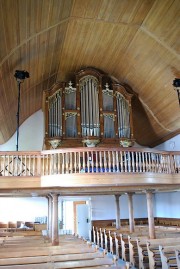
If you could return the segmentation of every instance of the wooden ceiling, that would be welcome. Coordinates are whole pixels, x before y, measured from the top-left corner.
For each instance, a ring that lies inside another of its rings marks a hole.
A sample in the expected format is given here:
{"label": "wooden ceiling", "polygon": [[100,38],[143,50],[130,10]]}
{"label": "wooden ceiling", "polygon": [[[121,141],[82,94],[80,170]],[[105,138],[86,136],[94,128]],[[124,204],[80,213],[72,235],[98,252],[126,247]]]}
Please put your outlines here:
{"label": "wooden ceiling", "polygon": [[31,76],[21,84],[21,101],[20,124],[35,112],[42,108],[42,93],[57,81],[67,81],[73,77],[75,72],[87,66],[98,68],[123,84],[127,85],[137,94],[133,100],[133,109],[134,131],[135,138],[138,143],[145,146],[154,146],[175,135],[180,133],[180,108],[178,103],[177,94],[172,85],[173,80],[180,77],[179,67],[180,63],[180,4],[179,0],[0,0],[0,145],[5,142],[16,132],[16,120],[18,93],[17,81],[14,77],[15,70],[27,70]]}

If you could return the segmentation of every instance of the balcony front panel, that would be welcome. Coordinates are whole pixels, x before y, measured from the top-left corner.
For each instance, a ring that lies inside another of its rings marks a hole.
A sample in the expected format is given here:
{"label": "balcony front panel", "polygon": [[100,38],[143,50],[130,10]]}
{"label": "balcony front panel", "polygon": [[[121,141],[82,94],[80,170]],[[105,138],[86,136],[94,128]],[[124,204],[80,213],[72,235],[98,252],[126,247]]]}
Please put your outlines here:
{"label": "balcony front panel", "polygon": [[104,186],[108,187],[113,186],[145,186],[150,186],[156,188],[157,186],[178,185],[178,183],[180,187],[180,176],[177,174],[167,174],[145,173],[95,173],[91,174],[87,173],[88,174],[73,174],[69,175],[69,174],[46,176],[41,176],[41,181],[42,187],[93,187]]}
{"label": "balcony front panel", "polygon": [[0,188],[33,188],[52,187],[56,186],[61,187],[74,186],[109,186],[150,185],[166,185],[171,184],[173,185],[180,184],[180,152],[162,152],[153,150],[138,148],[91,148],[84,147],[80,148],[72,148],[53,150],[38,152],[0,152]]}

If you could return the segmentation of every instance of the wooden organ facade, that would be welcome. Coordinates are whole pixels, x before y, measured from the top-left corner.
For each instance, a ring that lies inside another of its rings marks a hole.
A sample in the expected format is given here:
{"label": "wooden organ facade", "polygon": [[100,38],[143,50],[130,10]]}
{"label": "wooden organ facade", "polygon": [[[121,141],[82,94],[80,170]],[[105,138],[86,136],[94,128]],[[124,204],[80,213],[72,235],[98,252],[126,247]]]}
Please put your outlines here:
{"label": "wooden organ facade", "polygon": [[133,132],[132,112],[131,105],[132,94],[128,93],[124,86],[112,80],[111,78],[97,70],[92,68],[87,68],[75,74],[75,78],[67,84],[63,82],[58,82],[50,89],[44,91],[44,104],[43,104],[45,116],[45,148],[47,149],[52,148],[82,146],[92,147],[105,145],[122,146],[132,146],[134,141]]}

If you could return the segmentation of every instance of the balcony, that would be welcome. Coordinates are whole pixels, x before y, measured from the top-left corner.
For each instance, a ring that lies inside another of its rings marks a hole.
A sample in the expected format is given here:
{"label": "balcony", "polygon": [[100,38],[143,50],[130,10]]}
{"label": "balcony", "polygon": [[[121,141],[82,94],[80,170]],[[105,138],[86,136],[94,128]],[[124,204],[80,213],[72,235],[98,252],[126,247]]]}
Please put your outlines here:
{"label": "balcony", "polygon": [[52,150],[37,152],[0,152],[0,189],[21,189],[36,188],[40,189],[47,188],[58,188],[59,190],[75,188],[80,191],[82,189],[91,191],[95,188],[94,192],[102,190],[107,191],[114,190],[131,190],[147,188],[161,189],[175,189],[180,187],[180,152],[170,152],[160,151],[138,148],[89,148],[83,147],[81,148],[64,148],[56,150]]}

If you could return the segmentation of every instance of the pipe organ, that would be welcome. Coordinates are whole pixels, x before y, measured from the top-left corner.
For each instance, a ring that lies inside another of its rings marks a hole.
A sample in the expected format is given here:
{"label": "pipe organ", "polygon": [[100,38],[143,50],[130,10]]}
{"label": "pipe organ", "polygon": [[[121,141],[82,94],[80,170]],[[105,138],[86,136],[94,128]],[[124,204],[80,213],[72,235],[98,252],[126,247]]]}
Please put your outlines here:
{"label": "pipe organ", "polygon": [[131,104],[132,94],[128,93],[124,86],[114,81],[106,75],[92,68],[86,68],[86,69],[79,71],[72,80],[68,84],[58,82],[50,89],[44,91],[44,103],[43,103],[45,119],[45,144],[46,148],[68,147],[80,146],[84,145],[89,147],[93,147],[97,145],[109,145],[132,146],[134,141],[133,136],[133,129]]}

